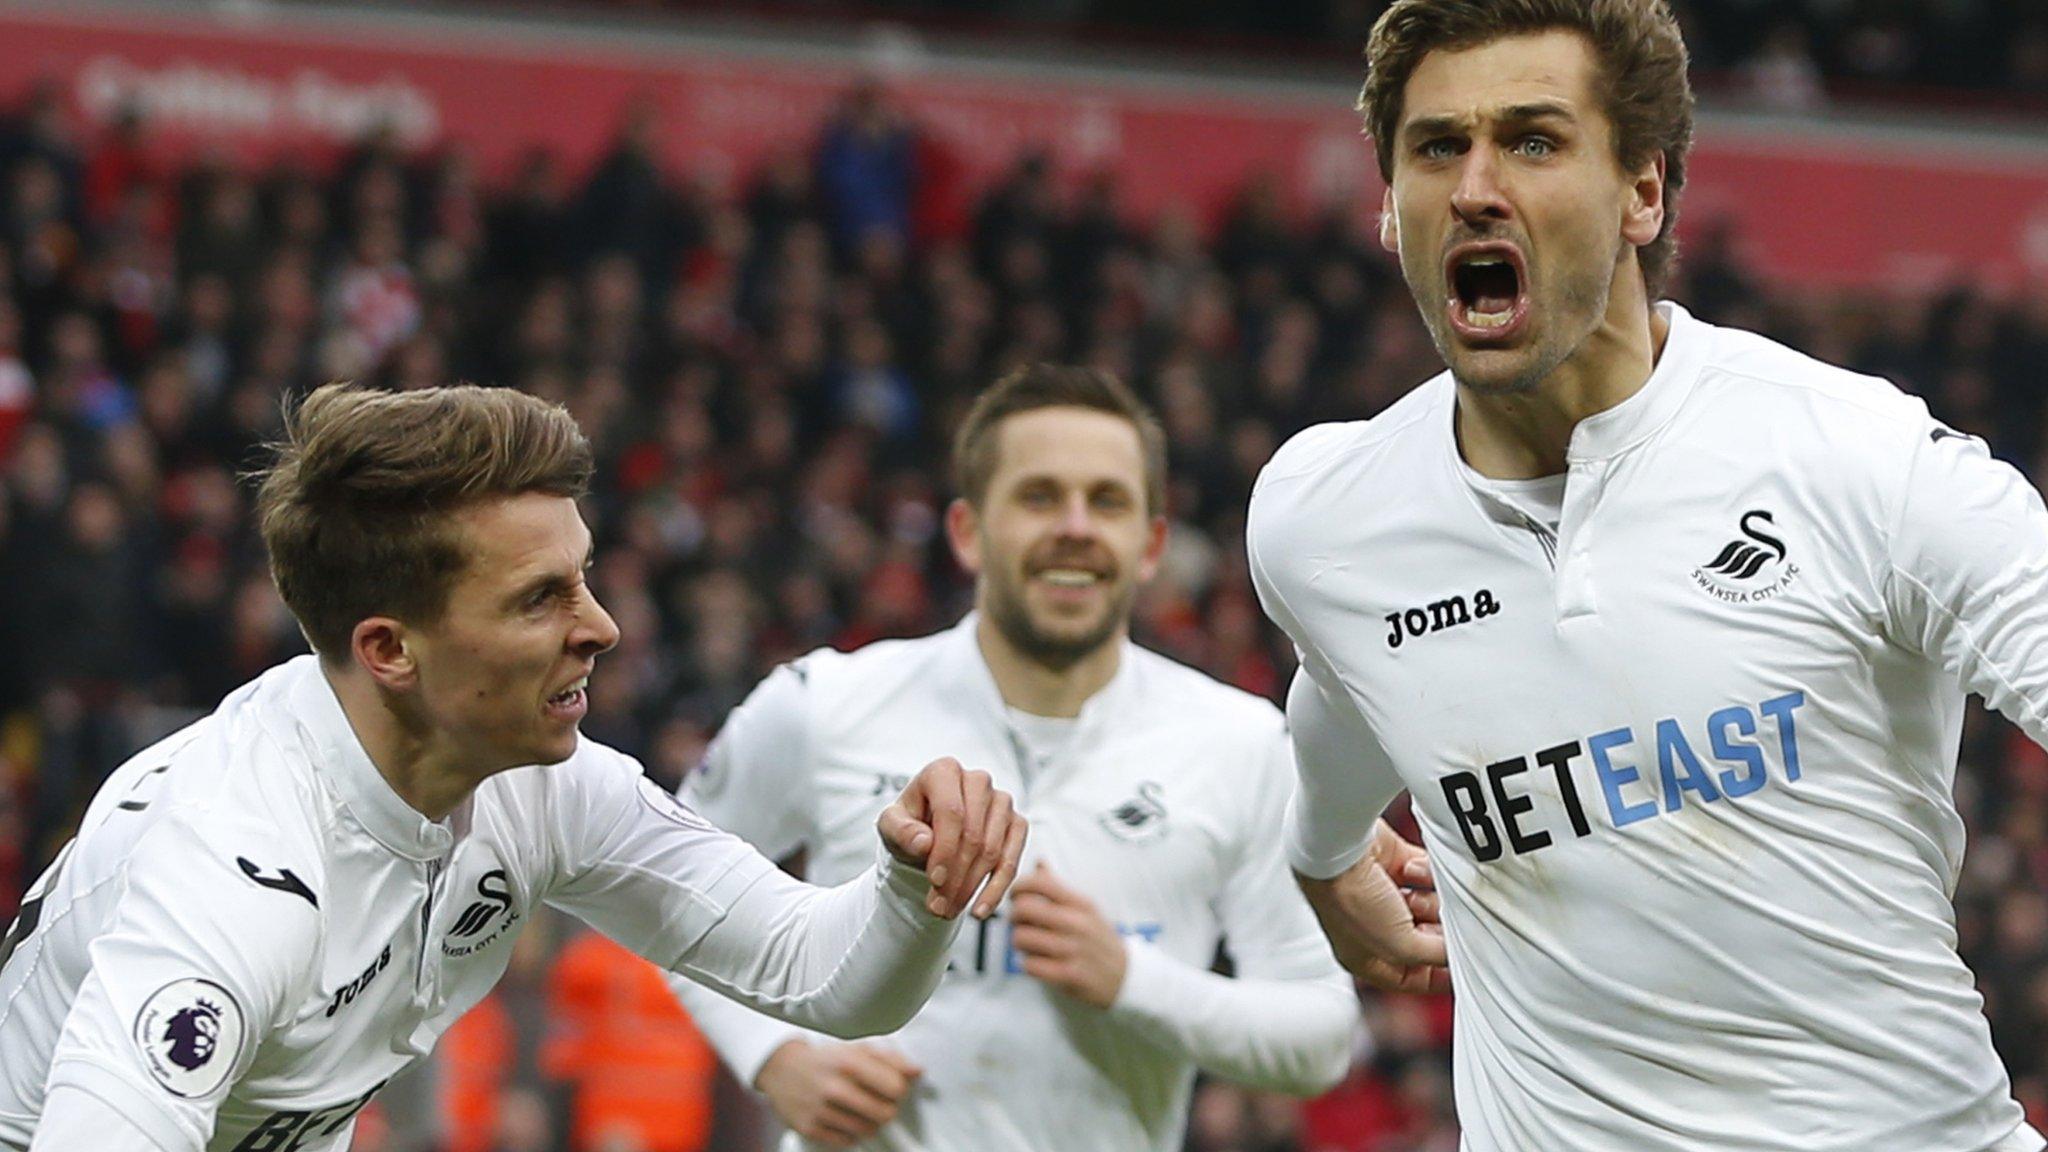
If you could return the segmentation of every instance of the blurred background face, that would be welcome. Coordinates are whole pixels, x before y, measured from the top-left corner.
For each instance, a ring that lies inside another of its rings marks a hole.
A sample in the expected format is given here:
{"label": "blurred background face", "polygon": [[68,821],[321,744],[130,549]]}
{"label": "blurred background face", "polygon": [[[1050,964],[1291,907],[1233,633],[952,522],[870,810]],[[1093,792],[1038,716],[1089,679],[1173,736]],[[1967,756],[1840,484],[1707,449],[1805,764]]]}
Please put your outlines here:
{"label": "blurred background face", "polygon": [[957,514],[965,529],[955,531],[954,548],[963,566],[977,577],[976,605],[1011,645],[1028,658],[1055,669],[1067,667],[1125,633],[1137,585],[1153,576],[1164,541],[1165,523],[1145,508],[1145,463],[1140,434],[1130,422],[1109,413],[1058,406],[1008,416],[997,429],[998,461],[980,505]]}

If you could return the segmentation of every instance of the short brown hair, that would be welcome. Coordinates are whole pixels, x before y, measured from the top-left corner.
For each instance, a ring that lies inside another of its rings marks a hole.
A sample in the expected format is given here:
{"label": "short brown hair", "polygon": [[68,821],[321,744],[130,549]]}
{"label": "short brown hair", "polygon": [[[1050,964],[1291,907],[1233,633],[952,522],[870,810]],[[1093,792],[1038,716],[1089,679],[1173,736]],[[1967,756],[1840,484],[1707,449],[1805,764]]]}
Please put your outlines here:
{"label": "short brown hair", "polygon": [[1106,371],[1084,367],[1034,363],[1013,369],[976,398],[955,434],[953,465],[957,492],[971,504],[980,507],[999,464],[998,428],[1010,416],[1045,408],[1072,407],[1107,413],[1132,423],[1140,438],[1145,464],[1145,494],[1147,514],[1154,517],[1164,512],[1166,480],[1166,441],[1158,418],[1129,388]]}
{"label": "short brown hair", "polygon": [[315,650],[330,660],[347,652],[355,625],[370,615],[388,615],[423,625],[438,620],[467,558],[449,515],[479,501],[534,492],[576,498],[586,493],[594,466],[590,446],[566,410],[515,390],[464,385],[393,393],[336,383],[317,388],[289,414],[271,466],[258,475],[257,515],[276,586]]}
{"label": "short brown hair", "polygon": [[1664,218],[1658,237],[1638,251],[1638,260],[1653,300],[1664,290],[1676,258],[1675,224],[1692,140],[1694,100],[1687,76],[1688,55],[1678,25],[1665,0],[1397,0],[1374,25],[1367,48],[1368,76],[1358,101],[1384,180],[1393,180],[1395,134],[1403,113],[1405,86],[1422,59],[1432,51],[1469,49],[1503,37],[1560,29],[1578,33],[1591,44],[1599,64],[1594,89],[1614,130],[1616,158],[1626,171],[1637,171],[1659,152],[1664,157]]}

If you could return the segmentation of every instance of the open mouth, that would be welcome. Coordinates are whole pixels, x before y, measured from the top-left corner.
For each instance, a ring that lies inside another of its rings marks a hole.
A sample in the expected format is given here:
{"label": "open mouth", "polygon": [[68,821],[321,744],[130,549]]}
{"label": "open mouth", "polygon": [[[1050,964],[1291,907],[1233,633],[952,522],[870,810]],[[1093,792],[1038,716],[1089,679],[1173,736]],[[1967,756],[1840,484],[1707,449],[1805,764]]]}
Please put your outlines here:
{"label": "open mouth", "polygon": [[1506,244],[1467,245],[1452,252],[1447,275],[1450,287],[1449,313],[1453,324],[1468,339],[1485,342],[1506,338],[1518,329],[1528,313],[1524,269],[1518,252]]}
{"label": "open mouth", "polygon": [[547,698],[546,704],[551,711],[579,711],[586,706],[589,676],[585,675],[572,683],[561,691]]}
{"label": "open mouth", "polygon": [[1101,573],[1086,569],[1065,567],[1063,568],[1048,568],[1035,573],[1035,578],[1054,587],[1065,588],[1087,588],[1103,581],[1106,577]]}

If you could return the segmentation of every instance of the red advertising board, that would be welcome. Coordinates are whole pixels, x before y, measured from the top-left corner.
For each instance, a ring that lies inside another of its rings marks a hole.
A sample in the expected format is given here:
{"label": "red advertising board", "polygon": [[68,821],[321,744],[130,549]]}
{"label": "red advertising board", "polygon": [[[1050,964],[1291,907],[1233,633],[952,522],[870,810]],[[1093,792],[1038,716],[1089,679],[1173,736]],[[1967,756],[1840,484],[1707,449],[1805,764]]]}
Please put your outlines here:
{"label": "red advertising board", "polygon": [[[252,18],[0,8],[0,98],[16,97],[33,82],[55,81],[88,124],[103,124],[125,106],[143,110],[166,148],[222,148],[249,158],[331,151],[384,124],[412,149],[460,142],[493,174],[535,145],[554,149],[574,166],[603,150],[630,102],[650,99],[661,111],[661,143],[676,170],[712,180],[733,180],[774,149],[805,146],[858,69],[850,52],[830,59],[693,46],[679,36],[640,41],[621,35],[374,22],[287,12]],[[1721,130],[1711,120],[1702,131],[1686,201],[1688,221],[1727,217],[1765,272],[1792,283],[1906,283],[1916,288],[1960,277],[2009,286],[2048,276],[2048,146],[1927,139],[1913,134],[1804,128]],[[1177,203],[1211,217],[1254,172],[1276,175],[1300,203],[1343,197],[1372,205],[1381,193],[1370,150],[1343,95],[1109,77],[1082,80],[946,62],[891,77],[890,92],[961,164],[971,184],[993,179],[1028,145],[1046,149],[1067,174],[1114,167],[1133,210],[1145,216]]]}

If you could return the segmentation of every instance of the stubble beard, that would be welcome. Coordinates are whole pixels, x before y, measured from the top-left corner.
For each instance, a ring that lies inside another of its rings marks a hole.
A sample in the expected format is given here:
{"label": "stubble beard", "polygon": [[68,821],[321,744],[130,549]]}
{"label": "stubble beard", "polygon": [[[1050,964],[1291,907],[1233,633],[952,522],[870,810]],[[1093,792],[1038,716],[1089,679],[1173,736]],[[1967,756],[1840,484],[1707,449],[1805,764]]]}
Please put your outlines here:
{"label": "stubble beard", "polygon": [[1025,601],[1023,588],[1006,576],[989,581],[984,609],[999,633],[1020,655],[1054,673],[1065,672],[1112,641],[1128,620],[1136,593],[1135,584],[1113,593],[1098,622],[1077,635],[1056,634],[1040,628],[1033,619]]}

